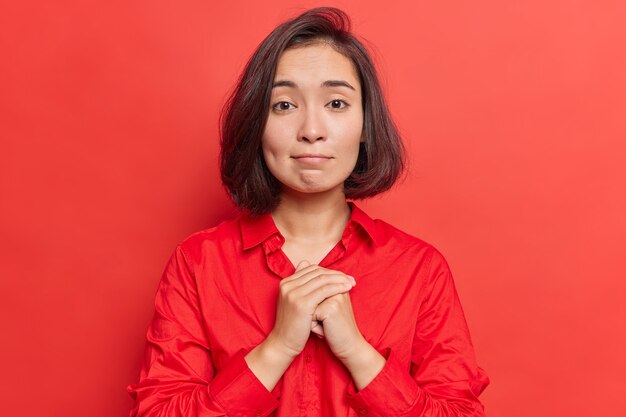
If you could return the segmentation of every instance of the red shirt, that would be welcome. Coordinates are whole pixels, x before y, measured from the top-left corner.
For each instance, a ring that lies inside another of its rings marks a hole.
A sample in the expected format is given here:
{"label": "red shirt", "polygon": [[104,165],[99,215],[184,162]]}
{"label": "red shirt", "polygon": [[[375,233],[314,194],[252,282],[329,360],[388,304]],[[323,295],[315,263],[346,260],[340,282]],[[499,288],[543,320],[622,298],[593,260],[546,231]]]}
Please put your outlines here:
{"label": "red shirt", "polygon": [[247,366],[244,356],[267,337],[274,325],[280,279],[290,276],[296,270],[281,249],[284,239],[269,214],[257,217],[243,214],[216,227],[192,234],[177,246],[166,267],[156,294],[154,317],[148,328],[145,355],[138,383],[129,385],[127,390],[136,401],[130,416],[285,416],[480,416],[484,415],[483,407],[477,398],[490,381],[477,364],[468,329],[449,268],[443,256],[432,246],[380,220],[374,220],[350,201],[351,215],[341,239],[319,265],[352,275],[358,283],[349,293],[356,321],[365,339],[386,358],[384,369],[358,393],[348,371],[329,349],[325,340],[311,335],[303,351],[291,364],[275,388],[269,392]]}

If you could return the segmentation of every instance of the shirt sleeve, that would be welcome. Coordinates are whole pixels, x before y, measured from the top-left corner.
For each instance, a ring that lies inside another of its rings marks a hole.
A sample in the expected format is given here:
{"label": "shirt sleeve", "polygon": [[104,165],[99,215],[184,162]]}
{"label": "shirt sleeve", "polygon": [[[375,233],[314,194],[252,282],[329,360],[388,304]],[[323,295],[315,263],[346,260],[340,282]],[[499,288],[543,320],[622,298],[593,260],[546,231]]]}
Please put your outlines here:
{"label": "shirt sleeve", "polygon": [[423,295],[419,308],[412,348],[410,370],[403,366],[390,346],[378,350],[386,359],[385,365],[379,374],[365,387],[357,392],[351,384],[348,389],[348,403],[361,416],[443,417],[447,416],[484,417],[484,407],[477,398],[490,382],[486,373],[477,365],[474,350],[465,318],[448,264],[438,251],[433,250],[428,277],[423,287]]}
{"label": "shirt sleeve", "polygon": [[184,249],[179,245],[168,261],[156,294],[154,316],[147,330],[147,341],[138,383],[128,385],[127,390],[135,402],[129,416],[162,417],[193,416],[202,417],[225,416],[267,416],[280,404],[277,397],[265,387],[248,367],[244,357],[247,352],[243,349],[239,350],[217,374],[213,363],[200,308],[195,277],[186,260]]}

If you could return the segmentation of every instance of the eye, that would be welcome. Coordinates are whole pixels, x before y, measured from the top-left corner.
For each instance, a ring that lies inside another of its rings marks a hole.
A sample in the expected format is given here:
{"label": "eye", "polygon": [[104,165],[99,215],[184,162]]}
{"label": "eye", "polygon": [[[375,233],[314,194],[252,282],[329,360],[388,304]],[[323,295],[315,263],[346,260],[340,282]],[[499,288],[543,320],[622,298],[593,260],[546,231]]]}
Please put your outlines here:
{"label": "eye", "polygon": [[279,111],[283,111],[290,110],[290,107],[288,106],[293,106],[292,104],[286,101],[282,101],[275,103],[272,107],[274,110]]}
{"label": "eye", "polygon": [[349,106],[350,105],[343,100],[339,99],[334,99],[336,100],[332,100],[329,104],[334,109],[341,109],[345,108]]}

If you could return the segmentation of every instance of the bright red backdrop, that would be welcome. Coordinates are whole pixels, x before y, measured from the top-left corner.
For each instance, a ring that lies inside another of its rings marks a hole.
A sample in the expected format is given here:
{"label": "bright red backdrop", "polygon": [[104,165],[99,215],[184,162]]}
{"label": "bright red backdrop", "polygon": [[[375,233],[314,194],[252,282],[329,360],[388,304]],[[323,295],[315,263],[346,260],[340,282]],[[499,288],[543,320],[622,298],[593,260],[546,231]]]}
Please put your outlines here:
{"label": "bright red backdrop", "polygon": [[[626,302],[626,144],[626,7],[624,1],[501,1],[380,2],[356,1],[328,2],[344,8],[353,18],[355,32],[372,42],[392,111],[409,148],[412,166],[406,180],[392,192],[362,205],[366,210],[438,246],[452,265],[481,364],[493,380],[483,397],[490,417],[623,416],[626,408]],[[232,215],[232,207],[221,189],[216,168],[218,111],[251,51],[276,24],[318,2],[167,1],[7,2],[0,7],[0,112],[1,308],[2,414],[29,416],[126,416],[131,403],[124,386],[136,379],[156,287],[167,257],[182,238]]]}

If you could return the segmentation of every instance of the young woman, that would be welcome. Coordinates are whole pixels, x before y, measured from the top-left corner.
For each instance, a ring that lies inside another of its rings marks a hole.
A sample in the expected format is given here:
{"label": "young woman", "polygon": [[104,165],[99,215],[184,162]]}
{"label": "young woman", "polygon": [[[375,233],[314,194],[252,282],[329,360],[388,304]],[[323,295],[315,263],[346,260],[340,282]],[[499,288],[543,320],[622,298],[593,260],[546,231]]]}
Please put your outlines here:
{"label": "young woman", "polygon": [[127,388],[136,401],[130,416],[484,416],[478,396],[489,382],[484,372],[477,366],[471,340],[448,265],[440,253],[430,245],[379,220],[372,219],[351,200],[373,196],[390,188],[403,170],[403,148],[384,101],[373,64],[361,43],[350,32],[348,17],[338,9],[318,7],[278,26],[260,45],[249,62],[222,114],[221,169],[223,183],[242,213],[234,219],[192,235],[179,244],[166,267],[156,297],[154,318],[148,330],[146,353],[139,382]]}

